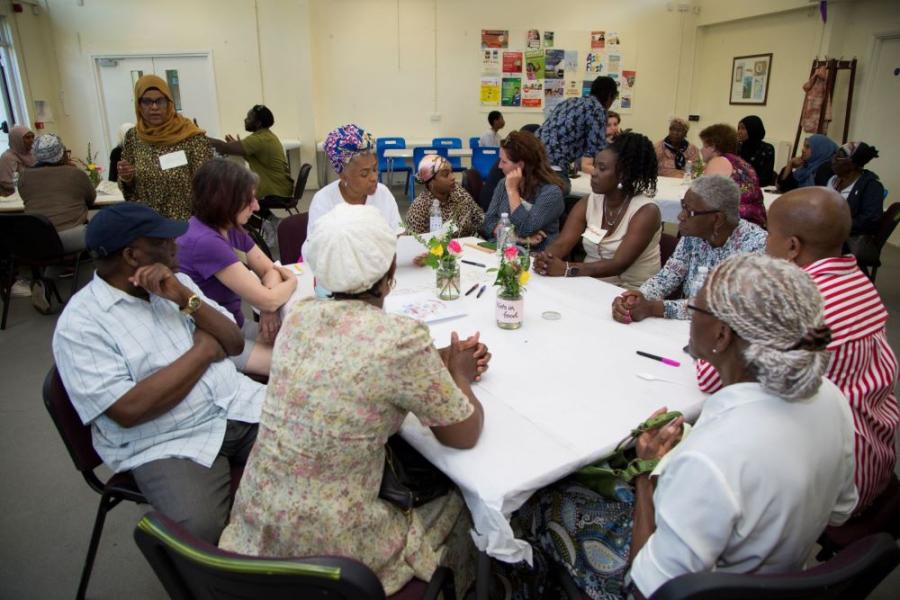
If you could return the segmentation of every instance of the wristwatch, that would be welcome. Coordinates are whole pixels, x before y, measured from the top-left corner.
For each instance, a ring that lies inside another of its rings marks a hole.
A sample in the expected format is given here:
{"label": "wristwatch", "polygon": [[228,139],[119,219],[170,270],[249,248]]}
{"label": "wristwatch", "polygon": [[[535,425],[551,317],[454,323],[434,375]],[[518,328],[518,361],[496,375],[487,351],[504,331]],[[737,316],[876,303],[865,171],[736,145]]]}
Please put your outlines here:
{"label": "wristwatch", "polygon": [[181,313],[187,316],[191,316],[194,313],[200,308],[202,303],[198,295],[192,294],[188,299],[184,307],[181,308]]}
{"label": "wristwatch", "polygon": [[578,276],[580,271],[580,267],[572,265],[568,262],[566,262],[566,266],[565,277],[573,277]]}

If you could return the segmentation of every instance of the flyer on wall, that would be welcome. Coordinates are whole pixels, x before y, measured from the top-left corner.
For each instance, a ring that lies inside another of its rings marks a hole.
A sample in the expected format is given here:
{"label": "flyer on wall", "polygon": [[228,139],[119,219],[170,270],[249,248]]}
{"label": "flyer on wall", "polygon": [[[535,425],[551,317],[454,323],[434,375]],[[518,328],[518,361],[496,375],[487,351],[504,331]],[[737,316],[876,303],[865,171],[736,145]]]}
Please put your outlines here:
{"label": "flyer on wall", "polygon": [[481,48],[507,48],[509,37],[508,30],[486,30],[484,28],[481,32]]}
{"label": "flyer on wall", "polygon": [[545,49],[545,79],[564,79],[564,50],[560,49]]}
{"label": "flyer on wall", "polygon": [[603,72],[608,75],[614,74],[618,74],[621,69],[621,55],[617,53],[608,53],[605,58],[606,62],[606,67]]}
{"label": "flyer on wall", "polygon": [[621,74],[623,79],[622,80],[622,89],[630,89],[634,88],[636,80],[636,70],[623,70]]}
{"label": "flyer on wall", "polygon": [[554,47],[555,33],[552,31],[544,31],[543,38],[544,36],[544,48],[550,48]]}
{"label": "flyer on wall", "polygon": [[523,56],[522,52],[516,51],[505,51],[502,55],[502,70],[503,74],[513,74],[520,75],[522,72],[523,60]]}
{"label": "flyer on wall", "polygon": [[521,105],[522,81],[520,77],[505,77],[502,79],[501,100],[502,106],[512,107]]}
{"label": "flyer on wall", "polygon": [[591,49],[605,49],[605,31],[591,31]]}
{"label": "flyer on wall", "polygon": [[586,56],[585,71],[592,74],[601,74],[603,71],[603,54],[596,52],[588,52]]}
{"label": "flyer on wall", "polygon": [[540,31],[536,29],[529,29],[526,34],[526,40],[525,47],[529,49],[541,49],[541,38]]}
{"label": "flyer on wall", "polygon": [[500,72],[500,49],[492,48],[486,48],[482,50],[482,74],[488,75],[499,74]]}
{"label": "flyer on wall", "polygon": [[544,79],[545,70],[544,52],[541,50],[530,50],[525,52],[525,56],[524,60],[525,64],[526,79],[531,81]]}
{"label": "flyer on wall", "polygon": [[606,32],[605,39],[605,45],[607,49],[616,49],[621,45],[621,40],[619,32]]}
{"label": "flyer on wall", "polygon": [[623,112],[627,112],[632,109],[633,101],[633,93],[629,91],[630,92],[623,92],[619,99],[620,108]]}
{"label": "flyer on wall", "polygon": [[565,71],[574,72],[578,70],[578,50],[564,50],[564,65]]}
{"label": "flyer on wall", "polygon": [[482,77],[480,85],[480,102],[482,106],[496,106],[500,104],[500,99],[501,95],[500,90],[500,77]]}
{"label": "flyer on wall", "polygon": [[544,93],[543,90],[543,80],[534,80],[532,81],[526,81],[523,83],[521,104],[523,107],[536,108],[542,107]]}
{"label": "flyer on wall", "polygon": [[590,93],[593,82],[592,80],[582,80],[581,97],[589,97]]}
{"label": "flyer on wall", "polygon": [[564,87],[565,81],[561,79],[546,79],[544,82],[545,104],[545,108],[550,109],[561,103],[564,97]]}
{"label": "flyer on wall", "polygon": [[581,83],[577,80],[567,80],[565,84],[565,97],[577,97],[581,96]]}

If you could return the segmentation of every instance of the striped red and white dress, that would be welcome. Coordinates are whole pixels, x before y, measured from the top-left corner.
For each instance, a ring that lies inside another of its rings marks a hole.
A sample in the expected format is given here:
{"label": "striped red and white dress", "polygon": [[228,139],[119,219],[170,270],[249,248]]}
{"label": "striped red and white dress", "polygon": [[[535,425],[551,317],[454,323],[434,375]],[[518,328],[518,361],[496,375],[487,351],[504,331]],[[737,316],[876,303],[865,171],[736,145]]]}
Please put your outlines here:
{"label": "striped red and white dress", "polygon": [[[849,400],[855,427],[855,483],[860,496],[855,513],[860,513],[884,490],[892,475],[896,458],[894,442],[900,415],[893,388],[897,377],[897,359],[887,340],[886,330],[887,312],[874,285],[859,269],[853,255],[823,259],[805,267],[824,297],[825,321],[832,331],[832,340],[827,349],[833,354],[825,376],[838,386]],[[697,362],[698,383],[702,391],[711,393],[722,387],[718,373],[709,363],[701,360]]]}

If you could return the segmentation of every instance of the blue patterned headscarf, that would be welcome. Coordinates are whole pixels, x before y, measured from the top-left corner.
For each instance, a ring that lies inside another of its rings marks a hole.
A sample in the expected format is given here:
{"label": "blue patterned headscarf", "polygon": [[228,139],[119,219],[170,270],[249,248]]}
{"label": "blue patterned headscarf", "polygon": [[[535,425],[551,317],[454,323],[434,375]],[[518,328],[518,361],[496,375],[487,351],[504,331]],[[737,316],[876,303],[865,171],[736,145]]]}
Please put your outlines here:
{"label": "blue patterned headscarf", "polygon": [[335,129],[328,134],[323,144],[324,150],[336,173],[340,174],[349,162],[357,155],[374,151],[375,147],[375,139],[371,134],[354,124],[348,124]]}
{"label": "blue patterned headscarf", "polygon": [[807,138],[806,143],[809,144],[811,151],[810,157],[803,166],[793,171],[793,175],[799,187],[815,186],[815,175],[818,168],[823,164],[829,161],[839,147],[835,142],[826,136],[821,134],[814,134]]}

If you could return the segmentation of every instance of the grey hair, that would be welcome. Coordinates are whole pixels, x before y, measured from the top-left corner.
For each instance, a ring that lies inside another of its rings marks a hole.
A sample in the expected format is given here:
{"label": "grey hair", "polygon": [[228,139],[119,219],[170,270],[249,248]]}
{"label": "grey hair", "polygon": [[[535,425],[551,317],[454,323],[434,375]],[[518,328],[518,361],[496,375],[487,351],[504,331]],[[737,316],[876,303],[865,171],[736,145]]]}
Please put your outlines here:
{"label": "grey hair", "polygon": [[797,400],[810,397],[817,392],[830,360],[825,350],[831,335],[824,323],[824,307],[820,292],[808,274],[791,262],[762,255],[745,254],[731,257],[724,261],[711,273],[707,287],[707,301],[710,311],[748,344],[743,353],[745,360],[765,390],[787,400]]}
{"label": "grey hair", "polygon": [[705,203],[712,209],[720,210],[725,216],[728,223],[735,225],[739,223],[740,215],[739,209],[741,192],[739,186],[729,177],[721,175],[702,176],[691,185],[690,190],[702,198]]}

